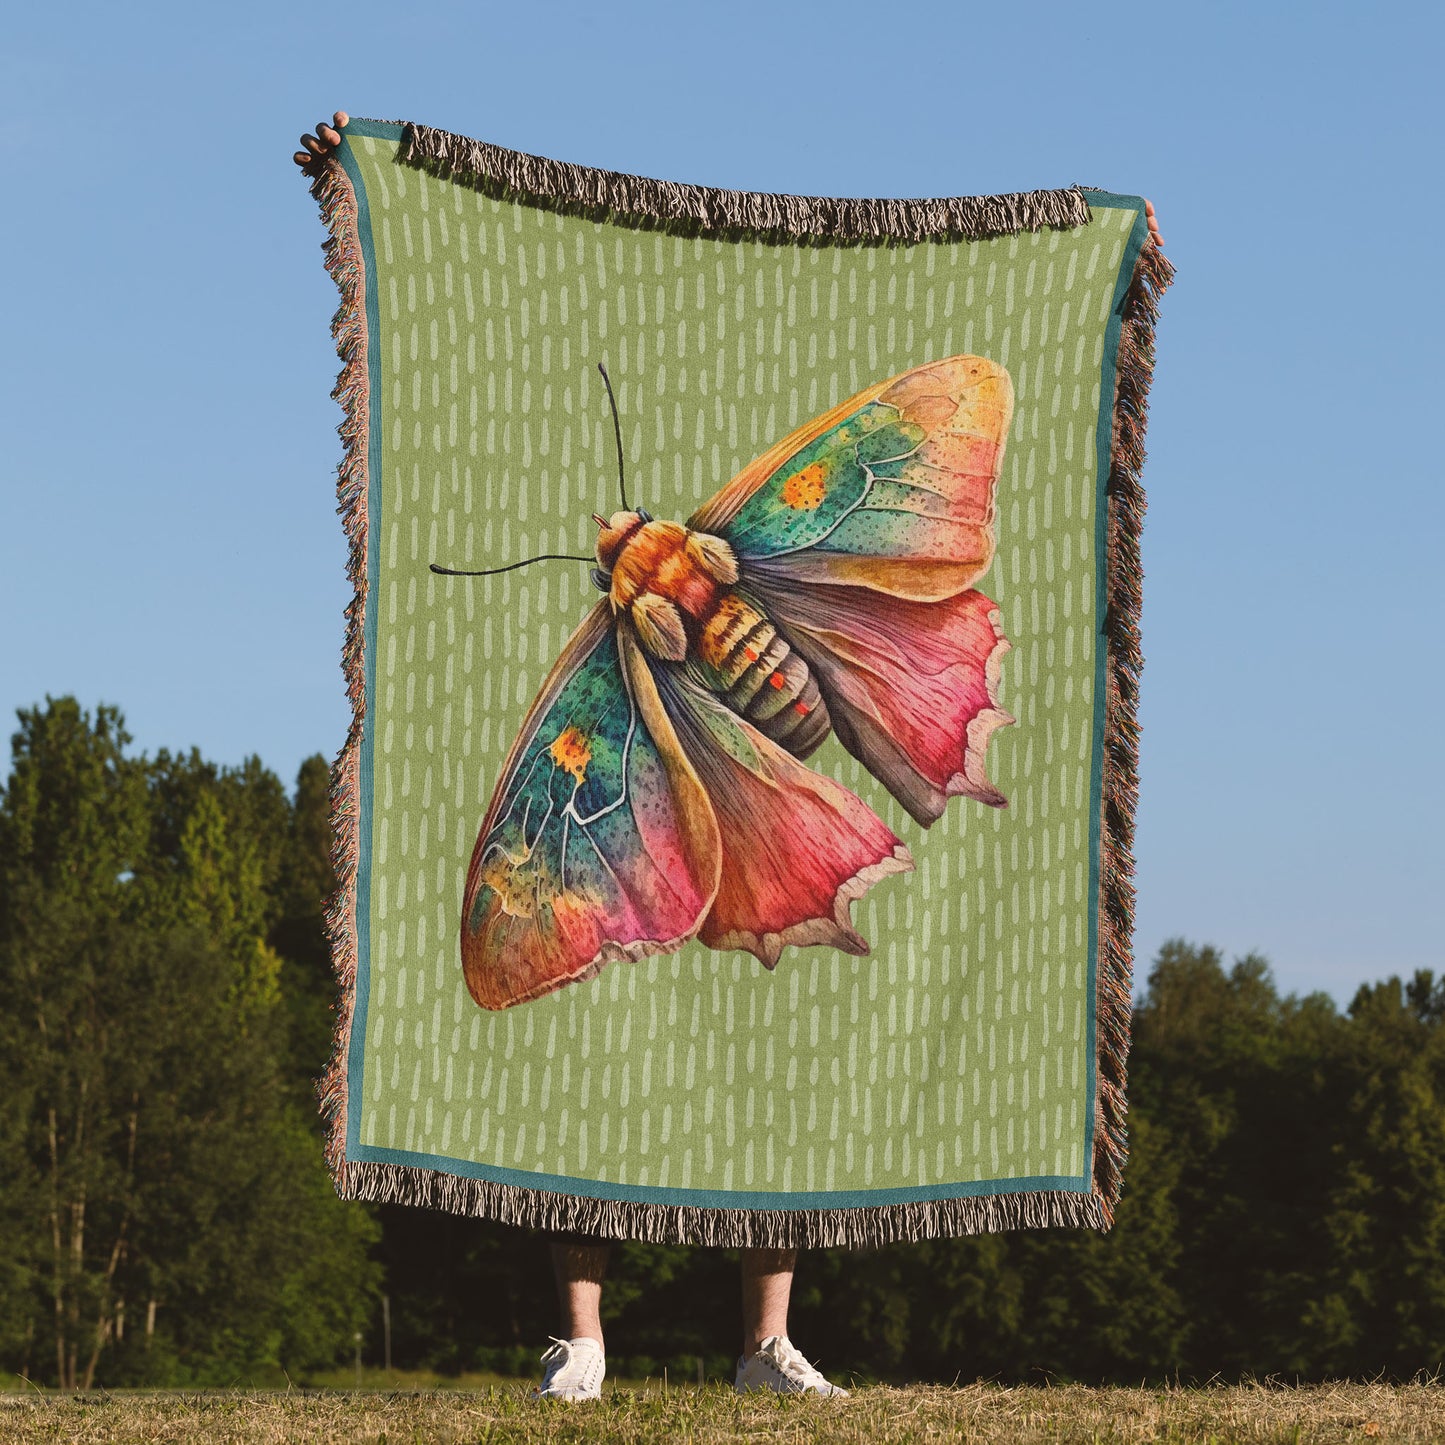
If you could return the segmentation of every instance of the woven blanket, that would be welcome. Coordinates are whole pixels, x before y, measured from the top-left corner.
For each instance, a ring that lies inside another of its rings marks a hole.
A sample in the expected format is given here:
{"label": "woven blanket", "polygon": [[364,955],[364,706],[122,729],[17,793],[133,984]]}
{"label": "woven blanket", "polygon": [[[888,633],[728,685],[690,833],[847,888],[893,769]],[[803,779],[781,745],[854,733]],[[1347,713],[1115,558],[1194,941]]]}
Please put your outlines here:
{"label": "woven blanket", "polygon": [[845,200],[721,191],[575,167],[416,126],[353,121],[314,179],[336,284],[345,452],[338,485],[355,587],[343,657],[355,719],[335,769],[332,943],[342,991],[334,1058],[321,1088],[339,1192],[611,1237],[735,1245],[858,1245],[1022,1226],[1110,1224],[1124,1161],[1142,442],[1156,300],[1170,277],[1137,198],[1081,188],[937,200]]}

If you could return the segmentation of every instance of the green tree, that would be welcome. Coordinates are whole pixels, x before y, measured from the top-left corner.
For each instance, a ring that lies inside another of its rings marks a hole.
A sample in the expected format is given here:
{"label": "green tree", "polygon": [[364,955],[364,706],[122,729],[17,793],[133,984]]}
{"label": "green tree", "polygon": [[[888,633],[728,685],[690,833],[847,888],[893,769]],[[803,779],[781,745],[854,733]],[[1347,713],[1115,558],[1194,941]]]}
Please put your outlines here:
{"label": "green tree", "polygon": [[1179,1173],[1172,1197],[1179,1224],[1175,1288],[1187,1305],[1188,1323],[1177,1367],[1194,1377],[1251,1372],[1308,1375],[1317,1367],[1313,1303],[1331,1252],[1320,1204],[1329,1186],[1334,1157],[1329,1123],[1342,1106],[1342,1084],[1336,1064],[1344,1023],[1326,995],[1280,998],[1263,959],[1250,954],[1226,969],[1217,951],[1174,940],[1162,947],[1135,1015],[1130,1087],[1135,1103],[1167,1131]]}
{"label": "green tree", "polygon": [[[283,961],[266,938],[283,911],[281,888],[292,817],[283,789],[254,759],[236,770],[219,770],[196,756],[129,760],[122,721],[112,708],[87,714],[70,698],[22,713],[11,775],[0,798],[0,983],[13,1005],[0,1029],[0,1068],[12,1086],[0,1122],[6,1179],[0,1202],[14,1246],[0,1289],[27,1286],[37,1304],[5,1345],[23,1368],[51,1373],[62,1387],[89,1386],[97,1377],[202,1380],[281,1363],[309,1366],[340,1355],[368,1311],[377,1273],[365,1257],[375,1229],[366,1210],[336,1201],[322,1166],[313,1102],[298,1095]],[[42,1334],[53,1335],[53,1367],[45,1370],[39,1349]]]}
{"label": "green tree", "polygon": [[138,1123],[138,1072],[107,1057],[121,1019],[115,1007],[147,965],[144,949],[128,921],[128,890],[146,835],[146,793],[143,769],[123,756],[128,739],[118,712],[102,706],[91,720],[70,698],[20,714],[12,773],[0,802],[0,984],[9,1003],[0,1037],[0,1067],[19,1103],[10,1174],[13,1192],[34,1210],[15,1240],[34,1280],[47,1293],[57,1381],[67,1386],[90,1382],[113,1308],[117,1275],[126,1260],[134,1221],[133,1171]]}
{"label": "green tree", "polygon": [[309,1097],[332,1047],[336,990],[324,913],[337,884],[331,861],[330,772],[320,755],[303,760],[297,776],[293,803],[284,835],[276,890],[277,910],[267,940],[283,961],[282,988],[289,1016],[294,1077],[299,1096]]}
{"label": "green tree", "polygon": [[1422,971],[1407,984],[1397,977],[1360,988],[1352,1003],[1340,1065],[1346,1101],[1333,1138],[1333,1182],[1320,1203],[1332,1252],[1309,1321],[1321,1343],[1321,1365],[1330,1373],[1366,1374],[1382,1370],[1405,1377],[1422,1370],[1438,1371],[1445,1360],[1445,1011],[1441,1010],[1442,991],[1431,974]]}

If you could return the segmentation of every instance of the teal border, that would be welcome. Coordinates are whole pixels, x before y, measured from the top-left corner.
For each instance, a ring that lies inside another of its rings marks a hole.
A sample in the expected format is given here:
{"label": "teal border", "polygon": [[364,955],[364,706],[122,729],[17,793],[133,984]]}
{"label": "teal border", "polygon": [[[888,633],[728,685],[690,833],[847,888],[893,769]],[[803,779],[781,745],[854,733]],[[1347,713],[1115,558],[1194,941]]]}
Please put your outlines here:
{"label": "teal border", "polygon": [[400,141],[401,126],[354,120],[348,125],[337,154],[355,194],[357,234],[363,258],[368,378],[367,521],[366,558],[367,600],[362,621],[363,692],[358,787],[358,861],[356,887],[357,962],[346,1081],[347,1119],[346,1158],[360,1160],[364,1149],[359,1140],[360,1092],[355,1086],[364,1076],[364,1044],[369,1001],[370,965],[370,907],[362,905],[371,895],[372,791],[373,762],[372,719],[374,715],[376,620],[376,599],[379,576],[379,526],[372,523],[381,516],[382,476],[380,361],[376,339],[379,335],[379,310],[369,202],[355,153],[346,138],[349,134]]}
{"label": "teal border", "polygon": [[[359,1135],[370,976],[370,914],[362,902],[371,896],[372,740],[377,585],[379,576],[379,519],[382,515],[381,374],[378,350],[379,312],[370,211],[358,161],[347,139],[352,136],[401,142],[402,125],[355,119],[348,124],[337,154],[356,196],[358,237],[364,262],[369,396],[367,475],[367,601],[363,623],[364,711],[361,730],[358,819],[359,841],[356,889],[357,964],[347,1071],[346,1160],[420,1169],[577,1197],[698,1208],[787,1211],[854,1208],[1044,1191],[1091,1193],[1091,1169],[1078,1176],[1035,1176],[889,1189],[792,1193],[682,1189],[614,1183],[512,1169],[430,1154],[362,1145]],[[1132,210],[1136,217],[1119,264],[1100,374],[1100,404],[1096,435],[1096,654],[1091,801],[1089,973],[1087,1025],[1093,1059],[1086,1098],[1084,1160],[1093,1161],[1098,1057],[1097,988],[1100,859],[1107,664],[1108,532],[1108,484],[1112,466],[1112,403],[1125,298],[1147,230],[1143,198],[1086,189],[1089,207]]]}

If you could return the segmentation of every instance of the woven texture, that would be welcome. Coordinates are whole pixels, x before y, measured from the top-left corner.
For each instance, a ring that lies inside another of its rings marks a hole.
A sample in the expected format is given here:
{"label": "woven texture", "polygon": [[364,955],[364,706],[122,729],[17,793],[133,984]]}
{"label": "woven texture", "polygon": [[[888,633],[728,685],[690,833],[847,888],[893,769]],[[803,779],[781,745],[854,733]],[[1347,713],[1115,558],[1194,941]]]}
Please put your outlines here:
{"label": "woven texture", "polygon": [[[347,449],[340,485],[357,589],[345,660],[357,719],[335,770],[339,892],[331,924],[343,996],[335,1057],[324,1086],[333,1170],[341,1192],[603,1234],[716,1243],[867,1243],[1024,1225],[1109,1224],[1123,1163],[1138,588],[1139,471],[1155,297],[1169,278],[1135,198],[1075,190],[981,202],[816,203],[708,192],[563,167],[420,129],[354,121],[314,186],[330,229]],[[996,550],[978,581],[1009,647],[997,663],[996,704],[1015,720],[987,737],[987,777],[1007,807],[956,796],[927,828],[833,734],[804,764],[854,793],[911,854],[913,870],[879,877],[851,907],[870,953],[787,945],[771,971],[752,954],[691,941],[505,1008],[480,1008],[469,993],[458,948],[469,862],[514,738],[563,645],[597,595],[583,562],[549,561],[488,578],[441,578],[428,564],[482,570],[546,553],[592,554],[602,517],[621,507],[611,416],[596,362],[605,361],[617,393],[630,505],[678,523],[788,433],[885,380],[958,356],[1006,372],[1013,404],[993,499]]]}

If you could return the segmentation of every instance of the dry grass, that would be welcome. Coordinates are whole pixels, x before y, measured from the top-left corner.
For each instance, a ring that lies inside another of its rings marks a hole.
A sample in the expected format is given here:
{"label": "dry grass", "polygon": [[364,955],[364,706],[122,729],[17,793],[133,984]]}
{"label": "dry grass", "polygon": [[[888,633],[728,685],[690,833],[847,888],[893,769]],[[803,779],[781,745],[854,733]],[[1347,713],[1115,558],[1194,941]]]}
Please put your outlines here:
{"label": "dry grass", "polygon": [[471,1391],[98,1393],[68,1397],[42,1393],[0,1395],[0,1440],[7,1442],[267,1442],[556,1442],[579,1441],[674,1442],[897,1442],[965,1440],[983,1445],[1053,1445],[1057,1442],[1226,1442],[1445,1441],[1445,1388],[1438,1384],[1283,1387],[1260,1385],[1195,1389],[1093,1389],[1071,1386],[1010,1388],[980,1383],[964,1387],[861,1388],[848,1400],[741,1398],[723,1386],[667,1390],[608,1385],[602,1402],[580,1405],[542,1404],[528,1399],[528,1386],[517,1383]]}

